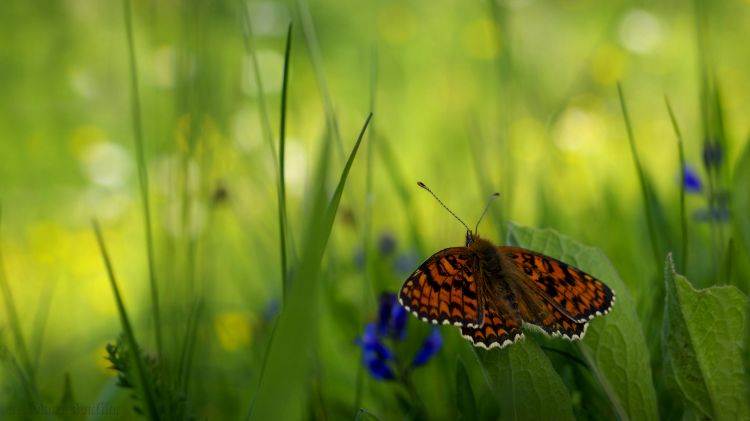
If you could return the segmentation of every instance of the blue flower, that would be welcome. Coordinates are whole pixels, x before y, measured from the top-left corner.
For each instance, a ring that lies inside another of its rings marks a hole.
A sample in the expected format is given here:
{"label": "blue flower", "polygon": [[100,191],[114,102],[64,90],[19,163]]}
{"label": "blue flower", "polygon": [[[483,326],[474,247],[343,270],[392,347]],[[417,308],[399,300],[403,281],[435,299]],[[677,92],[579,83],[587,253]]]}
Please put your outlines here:
{"label": "blue flower", "polygon": [[373,323],[369,323],[365,328],[363,336],[357,341],[363,350],[363,364],[367,367],[374,378],[383,380],[395,378],[395,375],[388,362],[394,358],[393,354],[384,344],[376,332],[376,327]]}
{"label": "blue flower", "polygon": [[700,193],[702,190],[702,182],[699,175],[697,173],[691,166],[685,165],[682,180],[684,186],[686,191],[690,193]]}
{"label": "blue flower", "polygon": [[438,328],[437,327],[433,327],[430,335],[426,338],[421,347],[415,356],[412,362],[412,367],[417,367],[423,365],[431,359],[435,355],[436,355],[441,348],[443,343],[443,339]]}
{"label": "blue flower", "polygon": [[393,339],[400,340],[404,339],[405,335],[405,330],[408,314],[406,310],[398,304],[396,295],[392,293],[384,293],[380,295],[379,314],[377,325],[379,335],[383,336],[387,336]]}
{"label": "blue flower", "polygon": [[409,361],[405,358],[399,358],[393,350],[396,342],[404,339],[406,334],[406,326],[408,319],[408,312],[398,303],[396,293],[382,293],[379,300],[378,315],[377,321],[366,324],[362,336],[355,341],[362,349],[363,363],[373,377],[380,380],[402,379],[407,376],[410,369],[424,365],[441,349],[443,340],[438,328],[434,327],[423,343],[414,357],[410,366],[406,367],[395,362],[400,361]]}

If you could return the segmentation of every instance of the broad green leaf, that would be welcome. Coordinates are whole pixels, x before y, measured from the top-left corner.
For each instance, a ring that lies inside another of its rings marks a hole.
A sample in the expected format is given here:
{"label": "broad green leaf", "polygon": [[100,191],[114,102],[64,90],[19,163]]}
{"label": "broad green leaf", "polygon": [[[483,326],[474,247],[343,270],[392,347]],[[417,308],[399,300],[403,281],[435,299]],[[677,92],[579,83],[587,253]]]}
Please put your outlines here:
{"label": "broad green leaf", "polygon": [[552,366],[548,358],[536,343],[527,339],[503,349],[486,351],[477,349],[480,361],[488,377],[491,391],[500,405],[501,420],[542,420],[553,419],[559,421],[574,420],[571,398],[562,380]]}
{"label": "broad green leaf", "polygon": [[378,421],[378,418],[373,414],[362,408],[360,408],[357,412],[357,413],[355,417],[355,421]]}
{"label": "broad green leaf", "polygon": [[456,371],[456,393],[457,407],[459,415],[459,419],[466,420],[474,420],[478,419],[478,412],[476,402],[468,374],[462,360],[459,358],[457,362]]}
{"label": "broad green leaf", "polygon": [[748,405],[748,385],[745,380],[742,357],[748,299],[734,286],[716,286],[700,290],[694,289],[687,279],[676,273],[670,254],[667,259],[665,270],[666,302],[663,330],[663,346],[674,382],[689,405],[686,409],[691,409],[701,418],[720,420],[750,419],[750,409]]}
{"label": "broad green leaf", "polygon": [[616,301],[612,311],[608,314],[591,321],[584,339],[576,343],[587,364],[609,399],[616,414],[622,419],[645,420],[654,420],[658,418],[655,390],[652,381],[652,374],[649,359],[649,354],[633,301],[627,289],[611,263],[601,250],[594,247],[583,245],[551,229],[539,230],[519,226],[511,223],[508,232],[508,242],[561,260],[582,270],[603,281],[615,291]]}

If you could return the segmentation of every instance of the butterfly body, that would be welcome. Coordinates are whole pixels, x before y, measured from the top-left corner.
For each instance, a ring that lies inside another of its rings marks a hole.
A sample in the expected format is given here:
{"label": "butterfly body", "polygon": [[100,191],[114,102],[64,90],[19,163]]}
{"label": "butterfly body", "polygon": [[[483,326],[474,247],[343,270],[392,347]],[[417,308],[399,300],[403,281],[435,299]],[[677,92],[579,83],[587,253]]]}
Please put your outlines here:
{"label": "butterfly body", "polygon": [[468,230],[465,246],[445,249],[428,258],[405,282],[398,297],[402,305],[424,321],[435,323],[452,324],[460,327],[463,336],[477,346],[485,348],[504,347],[524,337],[520,326],[527,324],[539,327],[548,334],[573,340],[583,338],[589,320],[595,316],[608,312],[614,301],[614,293],[602,282],[582,271],[553,258],[522,248],[495,245]]}

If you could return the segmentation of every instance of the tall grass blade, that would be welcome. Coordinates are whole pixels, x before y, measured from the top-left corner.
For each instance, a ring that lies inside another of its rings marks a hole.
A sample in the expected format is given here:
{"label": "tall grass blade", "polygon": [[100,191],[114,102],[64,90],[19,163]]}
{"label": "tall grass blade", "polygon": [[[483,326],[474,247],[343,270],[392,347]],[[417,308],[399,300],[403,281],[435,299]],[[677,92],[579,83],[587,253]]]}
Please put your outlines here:
{"label": "tall grass blade", "polygon": [[113,266],[111,262],[101,230],[97,221],[93,219],[92,224],[100,251],[102,256],[113,293],[126,342],[132,351],[133,359],[142,389],[143,396],[150,419],[155,420],[160,418],[157,409],[157,398],[154,393],[152,386],[141,355],[141,349],[138,345],[130,320],[115,277]]}
{"label": "tall grass blade", "polygon": [[[375,136],[375,129],[373,125],[368,132],[368,142],[366,151],[365,174],[364,204],[362,234],[362,252],[364,264],[360,318],[360,326],[364,326],[372,304],[371,296],[373,292],[372,285],[373,263],[371,255],[372,251],[373,187],[373,160]],[[375,113],[378,69],[378,48],[373,46],[371,58],[370,109]],[[361,409],[364,384],[364,368],[363,364],[358,364],[355,383],[354,410],[356,415]],[[360,356],[365,352],[360,349]]]}
{"label": "tall grass blade", "polygon": [[648,231],[654,262],[654,268],[661,268],[661,259],[659,256],[659,249],[657,243],[657,236],[654,224],[654,216],[652,212],[654,205],[651,201],[652,194],[648,183],[636,148],[634,135],[621,84],[618,83],[617,88],[622,112],[626,127],[631,152],[639,179],[641,189],[644,208],[644,215],[646,219]]}
{"label": "tall grass blade", "polygon": [[195,302],[191,306],[188,314],[185,332],[185,337],[180,357],[180,361],[178,377],[178,382],[180,386],[180,390],[183,395],[187,396],[190,384],[193,362],[193,357],[195,353],[195,348],[198,332],[199,323],[204,305],[204,301],[202,297],[197,297]]}
{"label": "tall grass blade", "polygon": [[287,221],[286,198],[285,173],[286,114],[287,108],[288,82],[290,58],[292,33],[292,23],[290,22],[287,29],[287,35],[284,60],[281,99],[279,146],[279,163],[278,202],[280,241],[281,271],[282,287],[282,301],[286,303],[287,291],[289,287],[287,255]]}
{"label": "tall grass blade", "polygon": [[159,357],[163,359],[162,324],[160,310],[158,284],[156,274],[153,232],[150,209],[148,172],[146,162],[138,79],[137,65],[133,33],[132,13],[130,0],[123,0],[127,44],[128,48],[131,82],[131,89],[132,119],[134,134],[137,167],[139,182],[145,235],[149,282],[157,352]]}
{"label": "tall grass blade", "polygon": [[[29,382],[34,386],[34,366],[29,354],[27,345],[22,332],[21,326],[11,288],[7,278],[2,251],[2,244],[0,241],[0,290],[2,290],[4,305],[5,309],[17,352],[20,356],[21,361],[21,365]],[[2,209],[0,206],[0,228],[2,228]]]}
{"label": "tall grass blade", "polygon": [[686,269],[688,262],[688,245],[687,222],[685,203],[685,183],[684,181],[686,168],[685,165],[685,155],[682,135],[669,99],[665,95],[665,102],[677,139],[680,167],[680,215],[681,237],[681,272],[686,274]]}
{"label": "tall grass blade", "polygon": [[[253,70],[253,74],[257,90],[258,106],[260,113],[260,120],[262,132],[271,152],[271,156],[273,161],[274,169],[278,172],[279,162],[276,153],[270,119],[266,100],[264,84],[261,75],[251,20],[248,9],[249,4],[240,0],[241,16],[244,30],[243,34],[243,38],[246,50],[249,54]],[[282,98],[286,97],[283,94]]]}
{"label": "tall grass blade", "polygon": [[296,5],[308,49],[309,49],[312,64],[315,75],[322,98],[328,127],[332,135],[339,156],[343,157],[344,151],[337,118],[324,72],[323,65],[322,55],[313,20],[306,0],[297,0]]}
{"label": "tall grass blade", "polygon": [[[24,401],[11,403],[18,406],[25,405],[23,409],[28,410],[29,407],[34,408],[44,408],[45,404],[42,399],[36,386],[32,383],[25,370],[18,362],[15,357],[1,341],[0,344],[0,362],[6,366],[5,373],[10,373],[9,377],[17,379],[21,390],[15,389],[11,390],[12,394],[16,396],[21,395]],[[53,420],[52,414],[47,413],[43,413],[39,416],[49,420]]]}
{"label": "tall grass blade", "polygon": [[[348,175],[372,116],[370,113],[361,131],[342,173],[338,185],[329,202],[324,194],[316,196],[308,230],[299,267],[295,270],[287,301],[278,320],[263,369],[263,376],[250,410],[249,419],[253,420],[288,419],[299,419],[302,413],[307,380],[313,349],[321,263]],[[325,180],[317,180],[321,183]]]}
{"label": "tall grass blade", "polygon": [[42,354],[44,334],[49,320],[49,313],[53,296],[56,289],[57,283],[51,282],[44,286],[40,297],[37,312],[34,319],[33,328],[30,340],[31,363],[35,372],[38,368]]}

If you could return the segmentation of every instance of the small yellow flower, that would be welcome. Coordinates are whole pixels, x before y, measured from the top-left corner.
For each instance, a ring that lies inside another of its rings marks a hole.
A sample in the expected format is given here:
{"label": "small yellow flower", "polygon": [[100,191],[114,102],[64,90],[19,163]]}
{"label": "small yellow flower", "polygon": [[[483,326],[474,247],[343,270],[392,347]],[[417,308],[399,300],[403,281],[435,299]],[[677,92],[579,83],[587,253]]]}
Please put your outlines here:
{"label": "small yellow flower", "polygon": [[252,325],[251,327],[252,318],[248,313],[239,311],[228,311],[218,314],[214,319],[214,327],[221,346],[224,350],[233,351],[248,346],[252,338]]}

